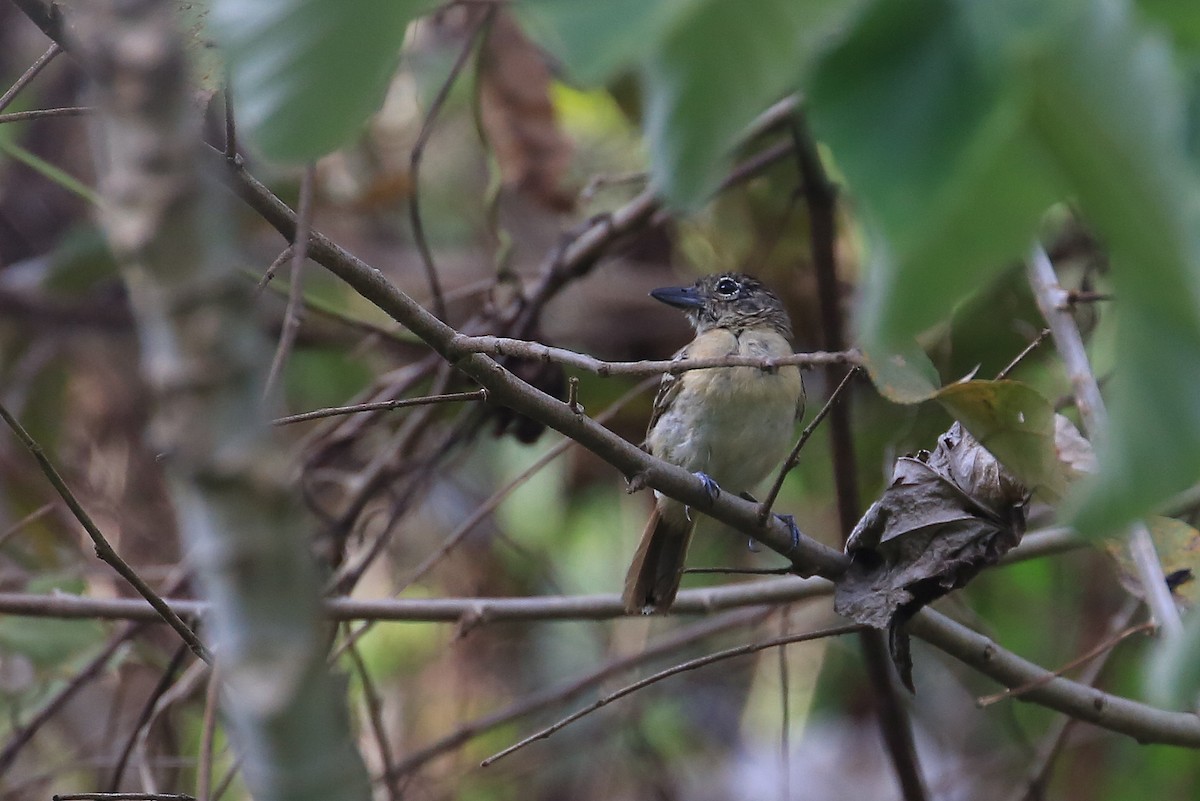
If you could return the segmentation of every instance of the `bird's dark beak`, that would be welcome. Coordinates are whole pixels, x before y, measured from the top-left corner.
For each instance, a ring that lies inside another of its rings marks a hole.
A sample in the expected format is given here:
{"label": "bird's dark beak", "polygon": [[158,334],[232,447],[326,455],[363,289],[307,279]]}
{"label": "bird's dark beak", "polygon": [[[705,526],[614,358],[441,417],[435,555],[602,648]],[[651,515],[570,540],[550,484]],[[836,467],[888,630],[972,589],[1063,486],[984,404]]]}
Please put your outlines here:
{"label": "bird's dark beak", "polygon": [[671,306],[682,309],[697,309],[703,307],[704,301],[696,287],[692,286],[668,287],[655,289],[650,292],[650,296],[659,301]]}

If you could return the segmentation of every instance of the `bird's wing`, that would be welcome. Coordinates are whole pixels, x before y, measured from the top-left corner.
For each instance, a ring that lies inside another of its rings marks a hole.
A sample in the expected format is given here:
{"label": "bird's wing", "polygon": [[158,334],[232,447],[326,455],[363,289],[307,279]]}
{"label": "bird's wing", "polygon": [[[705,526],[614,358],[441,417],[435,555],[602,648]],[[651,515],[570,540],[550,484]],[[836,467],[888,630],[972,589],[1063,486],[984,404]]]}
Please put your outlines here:
{"label": "bird's wing", "polygon": [[[663,374],[653,403],[652,414],[647,429],[647,437],[663,413],[670,405],[682,387],[682,374],[668,372]],[[682,348],[673,355],[672,361],[678,361],[688,358],[692,342]],[[645,443],[642,448],[646,448]]]}

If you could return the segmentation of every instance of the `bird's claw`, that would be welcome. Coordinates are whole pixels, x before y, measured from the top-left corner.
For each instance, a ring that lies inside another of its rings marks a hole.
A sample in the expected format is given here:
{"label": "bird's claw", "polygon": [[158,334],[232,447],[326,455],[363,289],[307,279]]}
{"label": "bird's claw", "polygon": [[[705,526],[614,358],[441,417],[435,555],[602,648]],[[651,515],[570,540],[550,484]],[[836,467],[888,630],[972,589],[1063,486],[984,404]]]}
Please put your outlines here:
{"label": "bird's claw", "polygon": [[720,497],[721,490],[718,484],[708,475],[700,470],[692,474],[699,479],[703,484],[708,500],[710,504],[716,501]]}
{"label": "bird's claw", "polygon": [[[708,475],[700,470],[692,474],[700,480],[703,484],[709,505],[716,501],[721,492],[719,485]],[[685,505],[684,509],[687,520],[692,521],[692,511],[691,507]]]}
{"label": "bird's claw", "polygon": [[798,546],[801,536],[801,532],[792,515],[788,514],[777,514],[773,516],[784,524],[788,529],[791,535],[791,550],[795,550]]}

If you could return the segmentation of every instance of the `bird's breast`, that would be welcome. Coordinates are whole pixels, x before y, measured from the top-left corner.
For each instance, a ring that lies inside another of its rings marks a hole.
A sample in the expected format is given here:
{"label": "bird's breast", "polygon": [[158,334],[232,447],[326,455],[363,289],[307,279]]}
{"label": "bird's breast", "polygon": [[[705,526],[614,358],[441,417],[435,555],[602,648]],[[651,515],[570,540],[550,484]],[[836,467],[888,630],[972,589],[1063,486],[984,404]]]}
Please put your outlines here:
{"label": "bird's breast", "polygon": [[[723,488],[735,492],[746,491],[761,481],[780,463],[790,448],[797,406],[802,390],[800,371],[792,365],[768,371],[753,367],[735,367],[690,371],[681,375],[681,389],[648,433],[647,443],[652,453],[689,470],[707,473]],[[734,354],[768,358],[792,353],[787,341],[774,332],[745,332],[736,337],[731,331],[707,332],[711,341],[699,341],[689,348],[689,358]]]}

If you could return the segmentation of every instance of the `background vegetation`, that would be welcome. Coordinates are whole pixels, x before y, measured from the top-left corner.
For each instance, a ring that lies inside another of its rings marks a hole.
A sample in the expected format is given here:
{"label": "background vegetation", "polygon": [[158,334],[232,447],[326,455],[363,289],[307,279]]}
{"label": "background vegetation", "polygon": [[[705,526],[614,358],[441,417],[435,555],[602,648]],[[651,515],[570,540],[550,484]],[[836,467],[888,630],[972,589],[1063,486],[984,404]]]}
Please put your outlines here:
{"label": "background vegetation", "polygon": [[[958,418],[1036,493],[1025,546],[935,607],[1033,663],[1168,712],[1196,707],[1200,622],[1172,610],[1195,599],[1200,428],[1200,230],[1196,223],[1200,14],[1175,3],[723,0],[456,2],[357,0],[96,4],[18,0],[0,7],[0,154],[0,399],[75,495],[74,510],[16,436],[0,436],[0,697],[5,707],[0,790],[7,799],[109,789],[215,797],[546,798],[1193,798],[1200,722],[1138,705],[1130,729],[1110,722],[1122,699],[1002,677],[1034,704],[1003,697],[976,641],[917,630],[913,696],[898,686],[878,638],[831,637],[739,655],[659,680],[484,768],[479,761],[653,672],[738,645],[837,627],[827,581],[690,574],[676,616],[624,619],[615,597],[651,500],[624,481],[641,470],[650,485],[694,502],[700,489],[587,423],[593,417],[628,443],[640,443],[659,366],[689,335],[683,318],[647,298],[647,290],[726,268],[756,273],[787,301],[806,368],[810,422],[853,365],[865,366],[808,439],[773,508],[793,515],[808,538],[793,567],[837,579],[844,537],[890,482],[896,457],[932,447]],[[756,529],[751,504],[723,497],[713,512],[766,544],[713,524],[696,539],[692,565],[786,570],[782,528]],[[1124,556],[1129,524],[1144,518],[1175,588],[1149,637],[1137,562]],[[1094,435],[1099,469],[1073,483],[1053,409]],[[139,590],[95,554],[101,536],[147,586]],[[354,402],[388,407],[285,423],[284,416]],[[1042,330],[1083,331],[1088,364]],[[167,597],[180,616],[169,629],[138,595]],[[1089,373],[1112,411],[1090,431]],[[1073,698],[1093,707],[1094,726],[1055,711]],[[1026,262],[1050,266],[1062,288],[1041,286]],[[393,401],[450,394],[448,402],[397,408]]]}

